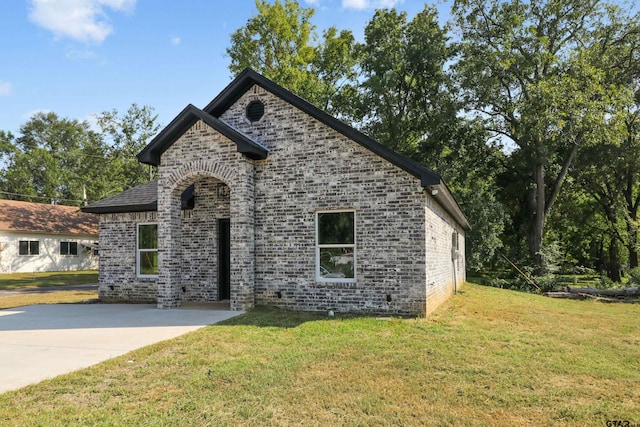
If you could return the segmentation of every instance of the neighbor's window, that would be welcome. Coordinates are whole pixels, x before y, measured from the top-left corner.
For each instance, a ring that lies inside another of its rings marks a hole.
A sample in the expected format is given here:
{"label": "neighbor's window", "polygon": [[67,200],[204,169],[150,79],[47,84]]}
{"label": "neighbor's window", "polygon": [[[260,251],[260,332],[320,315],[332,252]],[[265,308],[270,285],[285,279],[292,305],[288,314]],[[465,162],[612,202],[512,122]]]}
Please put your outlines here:
{"label": "neighbor's window", "polygon": [[146,276],[153,277],[158,275],[158,235],[157,224],[138,224],[137,245],[137,272],[138,276]]}
{"label": "neighbor's window", "polygon": [[39,241],[19,241],[19,255],[39,255]]}
{"label": "neighbor's window", "polygon": [[77,256],[78,254],[78,246],[77,242],[60,242],[60,255],[70,255]]}
{"label": "neighbor's window", "polygon": [[342,282],[355,282],[355,211],[332,211],[330,212],[317,212],[316,224],[317,228],[316,245],[316,277],[319,281]]}

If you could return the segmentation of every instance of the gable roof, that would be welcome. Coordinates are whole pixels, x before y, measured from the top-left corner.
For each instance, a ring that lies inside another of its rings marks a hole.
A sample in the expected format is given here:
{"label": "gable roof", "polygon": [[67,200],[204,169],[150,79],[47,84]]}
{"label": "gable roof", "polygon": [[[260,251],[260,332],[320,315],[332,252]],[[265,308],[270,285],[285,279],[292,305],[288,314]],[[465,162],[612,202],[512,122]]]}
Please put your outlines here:
{"label": "gable roof", "polygon": [[250,68],[246,68],[215,98],[205,107],[203,111],[218,118],[254,85],[258,85],[321,122],[363,146],[376,154],[408,172],[420,179],[423,187],[440,184],[442,181],[440,177],[425,167],[383,145],[334,117],[312,104],[261,75]]}
{"label": "gable roof", "polygon": [[189,104],[180,114],[151,141],[137,156],[138,160],[143,163],[158,166],[161,154],[165,151],[199,120],[203,121],[208,125],[232,141],[237,144],[237,151],[252,159],[266,159],[269,150],[259,143],[251,139],[217,118]]}
{"label": "gable roof", "polygon": [[98,235],[98,218],[94,215],[82,213],[78,207],[72,206],[56,205],[9,200],[0,200],[0,230],[11,231],[19,231],[31,233],[74,234],[81,234]]}
{"label": "gable roof", "polygon": [[256,84],[319,121],[419,179],[422,187],[429,191],[432,197],[453,217],[456,222],[466,230],[471,230],[470,225],[445,182],[435,173],[416,162],[392,150],[332,116],[310,103],[249,68],[243,71],[217,96],[202,110],[190,104],[136,156],[140,162],[157,166],[160,162],[160,156],[192,126],[199,120],[203,120],[207,124],[237,144],[238,151],[253,159],[266,159],[269,149],[220,120],[218,118],[252,87]]}
{"label": "gable roof", "polygon": [[132,212],[153,211],[157,210],[157,179],[132,188],[111,197],[94,202],[81,208],[83,212],[96,213],[96,214]]}
{"label": "gable roof", "polygon": [[467,231],[471,229],[470,225],[448,187],[441,177],[422,165],[394,151],[332,116],[305,100],[249,68],[246,68],[215,98],[202,111],[218,118],[237,101],[252,87],[256,84],[319,121],[402,169],[419,179],[423,188],[428,189],[433,198]]}

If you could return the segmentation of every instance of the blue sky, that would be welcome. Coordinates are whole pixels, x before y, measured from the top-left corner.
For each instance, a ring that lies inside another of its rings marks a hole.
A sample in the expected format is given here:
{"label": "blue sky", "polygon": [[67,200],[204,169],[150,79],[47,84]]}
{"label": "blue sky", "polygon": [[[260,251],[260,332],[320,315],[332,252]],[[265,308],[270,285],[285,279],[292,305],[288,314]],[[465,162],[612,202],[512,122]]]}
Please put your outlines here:
{"label": "blue sky", "polygon": [[[133,102],[154,107],[162,125],[167,125],[189,102],[202,108],[231,81],[225,49],[229,46],[229,35],[256,13],[254,0],[219,1],[210,0],[1,0],[0,5],[0,129],[19,135],[19,127],[37,111],[53,111],[62,117],[92,121],[93,115],[114,108],[123,114]],[[377,7],[393,7],[407,11],[410,18],[423,8],[424,2],[415,0],[300,0],[301,5],[317,9],[313,21],[319,30],[334,25],[340,29],[351,29],[358,39],[362,39],[363,29]],[[441,13],[446,13],[448,6],[440,5]]]}

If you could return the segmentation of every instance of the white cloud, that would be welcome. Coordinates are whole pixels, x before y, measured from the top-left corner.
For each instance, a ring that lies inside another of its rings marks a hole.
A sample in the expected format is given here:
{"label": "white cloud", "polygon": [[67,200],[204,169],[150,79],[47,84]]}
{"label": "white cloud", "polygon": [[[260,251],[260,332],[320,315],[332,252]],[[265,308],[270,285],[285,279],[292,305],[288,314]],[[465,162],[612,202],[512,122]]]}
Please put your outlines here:
{"label": "white cloud", "polygon": [[34,109],[36,110],[32,110],[24,114],[22,118],[25,120],[29,120],[30,119],[38,113],[47,114],[53,111],[50,109]]}
{"label": "white cloud", "polygon": [[405,0],[342,0],[342,7],[346,9],[353,9],[362,10],[369,9],[388,8],[392,8],[399,4]]}
{"label": "white cloud", "polygon": [[0,96],[7,96],[11,94],[13,86],[10,82],[0,81]]}
{"label": "white cloud", "polygon": [[175,46],[180,44],[181,42],[181,38],[179,37],[175,37],[171,38],[171,44]]}
{"label": "white cloud", "polygon": [[36,24],[50,31],[58,38],[66,37],[80,41],[101,43],[113,31],[105,12],[106,7],[117,12],[128,12],[132,11],[137,0],[30,0],[31,5],[29,19]]}
{"label": "white cloud", "polygon": [[86,50],[79,50],[68,48],[66,51],[66,56],[68,59],[81,61],[88,60],[96,60],[98,57],[96,53],[92,50],[84,49]]}

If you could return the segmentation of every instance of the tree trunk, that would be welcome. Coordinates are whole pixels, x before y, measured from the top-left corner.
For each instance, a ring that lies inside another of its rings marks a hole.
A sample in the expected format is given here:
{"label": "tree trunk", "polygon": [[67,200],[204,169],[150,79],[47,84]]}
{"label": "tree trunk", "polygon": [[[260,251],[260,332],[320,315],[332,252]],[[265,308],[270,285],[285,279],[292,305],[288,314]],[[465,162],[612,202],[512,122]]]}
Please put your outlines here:
{"label": "tree trunk", "polygon": [[634,198],[633,192],[635,181],[634,174],[627,170],[626,182],[626,188],[624,193],[627,213],[625,219],[628,237],[627,247],[629,254],[629,267],[632,269],[638,266],[638,250],[637,246],[638,238],[637,222],[638,198]]}
{"label": "tree trunk", "polygon": [[617,239],[613,236],[612,236],[609,247],[609,263],[608,274],[609,278],[615,282],[620,282],[621,280],[620,271],[621,269],[619,256],[618,243]]}
{"label": "tree trunk", "polygon": [[597,244],[597,254],[596,263],[595,267],[598,272],[602,272],[606,269],[607,263],[605,256],[604,245],[604,244],[603,240],[600,240]]}
{"label": "tree trunk", "polygon": [[541,162],[537,162],[534,166],[534,180],[535,184],[533,202],[533,209],[534,215],[530,234],[529,243],[531,256],[533,257],[535,270],[536,275],[542,274],[542,256],[540,252],[542,247],[545,219],[545,171],[544,166]]}
{"label": "tree trunk", "polygon": [[638,235],[636,227],[628,224],[628,239],[629,265],[630,269],[638,267],[638,252],[637,245]]}

